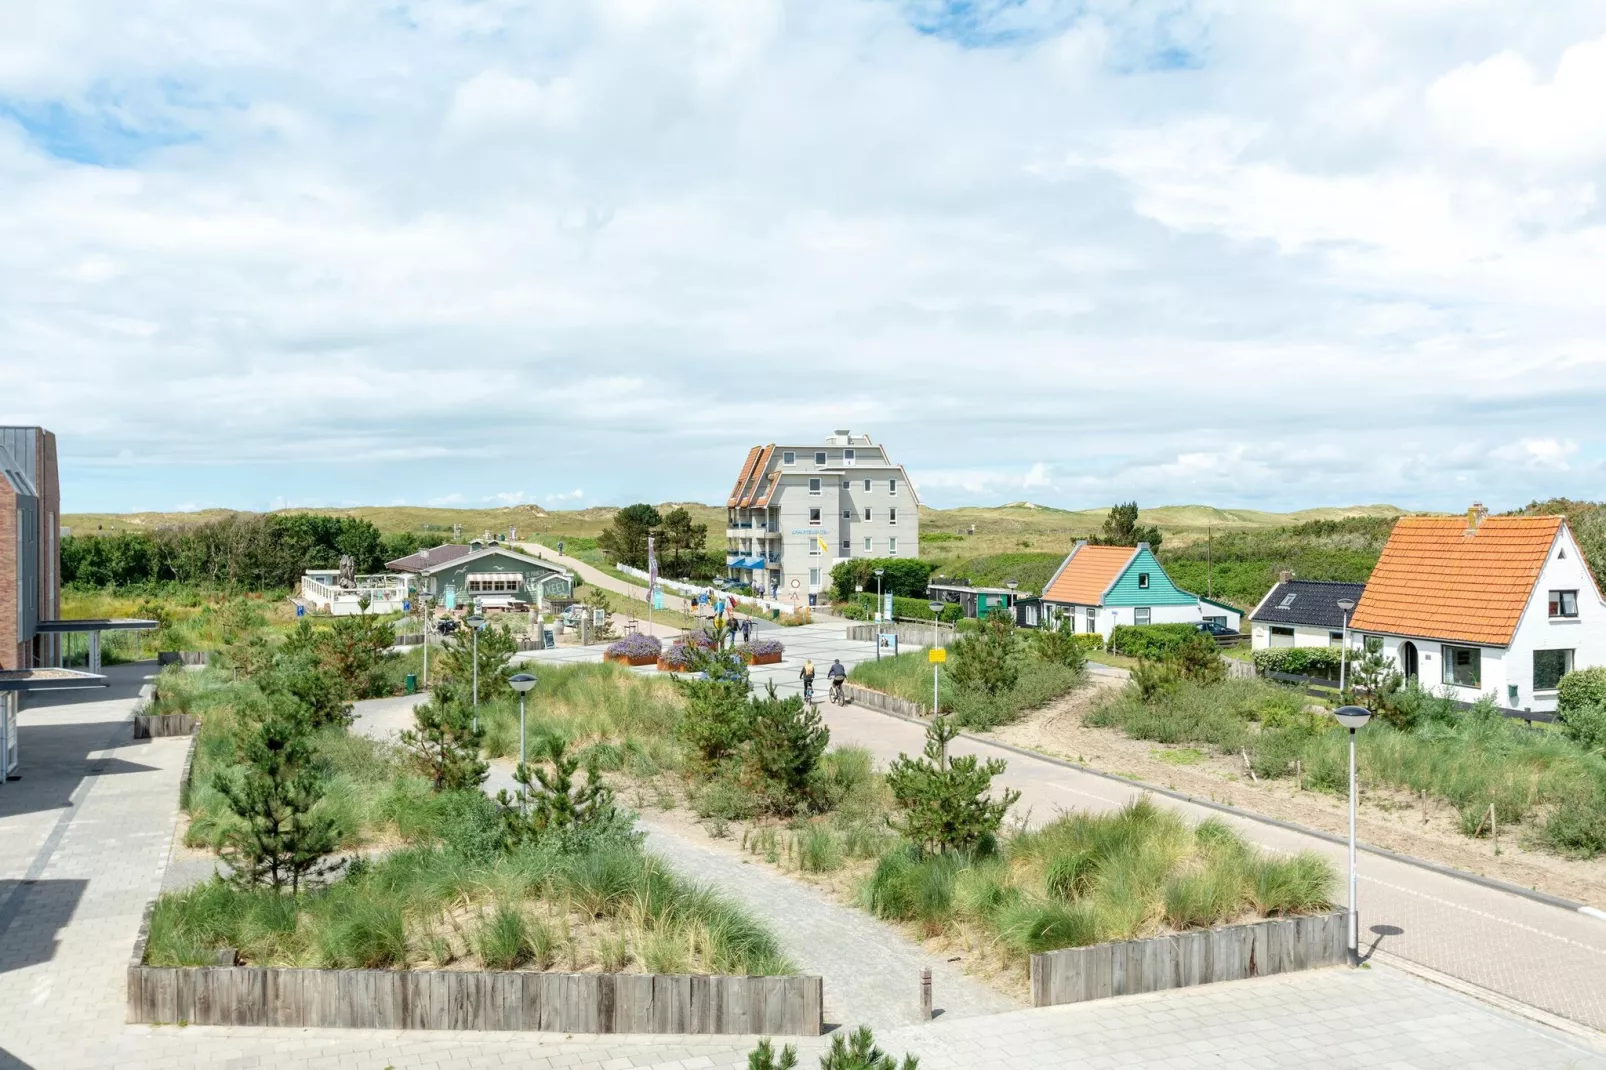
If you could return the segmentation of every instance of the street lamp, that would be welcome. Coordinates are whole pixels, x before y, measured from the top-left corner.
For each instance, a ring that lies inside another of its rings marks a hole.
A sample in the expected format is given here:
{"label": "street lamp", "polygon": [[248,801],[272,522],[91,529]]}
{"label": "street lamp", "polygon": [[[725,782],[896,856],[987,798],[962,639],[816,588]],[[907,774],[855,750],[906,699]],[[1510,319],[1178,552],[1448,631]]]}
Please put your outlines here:
{"label": "street lamp", "polygon": [[1356,835],[1356,811],[1357,801],[1355,739],[1355,731],[1369,722],[1371,711],[1359,706],[1342,706],[1334,711],[1335,717],[1349,732],[1349,900],[1348,947],[1351,966],[1359,965],[1358,950]]}
{"label": "street lamp", "polygon": [[1010,578],[1005,581],[1005,586],[1009,590],[1010,594],[1006,608],[1012,617],[1014,614],[1014,593],[1020,584],[1016,579]]}
{"label": "street lamp", "polygon": [[537,684],[537,677],[527,673],[519,673],[509,678],[509,685],[519,694],[520,720],[520,799],[521,814],[527,810],[527,783],[528,775],[525,770],[526,754],[526,694]]}
{"label": "street lamp", "polygon": [[[933,650],[937,649],[940,641],[939,620],[940,613],[944,607],[944,602],[934,600],[928,603],[933,614],[934,632]],[[937,716],[940,711],[940,691],[939,686],[940,662],[933,661],[933,692],[934,700],[932,710],[933,717]]]}
{"label": "street lamp", "polygon": [[1340,695],[1344,692],[1346,686],[1347,672],[1348,626],[1350,613],[1355,607],[1356,603],[1350,599],[1339,599],[1336,604],[1343,614],[1343,629],[1341,635],[1341,648]]}
{"label": "street lamp", "polygon": [[478,614],[474,614],[465,618],[464,623],[469,626],[472,632],[472,656],[473,668],[472,672],[473,688],[473,706],[477,710],[479,698],[478,687],[478,671],[477,640],[479,632],[487,623],[486,618]]}
{"label": "street lamp", "polygon": [[419,597],[422,623],[423,651],[422,685],[426,690],[428,686],[428,656],[430,641],[430,616],[429,605],[430,597],[426,594],[420,593]]}
{"label": "street lamp", "polygon": [[[883,602],[882,591],[882,580],[885,569],[877,566],[873,571],[877,581],[877,595],[874,619],[879,624],[882,619],[882,606]],[[879,662],[881,655],[881,649],[880,628],[878,625],[876,641],[876,657]]]}

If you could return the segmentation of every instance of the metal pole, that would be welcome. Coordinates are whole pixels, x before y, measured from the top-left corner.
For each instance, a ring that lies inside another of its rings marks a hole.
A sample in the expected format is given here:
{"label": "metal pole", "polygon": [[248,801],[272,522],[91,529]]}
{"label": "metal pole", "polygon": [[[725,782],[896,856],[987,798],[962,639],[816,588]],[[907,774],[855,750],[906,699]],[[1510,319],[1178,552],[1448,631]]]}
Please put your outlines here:
{"label": "metal pole", "polygon": [[430,638],[429,615],[426,607],[423,617],[423,655],[422,688],[428,688],[428,658]]}
{"label": "metal pole", "polygon": [[[940,690],[939,686],[940,668],[940,663],[933,661],[934,683],[934,700],[932,710],[933,718],[940,714]],[[937,649],[940,639],[938,614],[934,611],[934,637],[933,650]]]}
{"label": "metal pole", "polygon": [[[883,595],[882,590],[882,576],[877,574],[877,602],[876,607],[875,618],[879,623],[882,618]],[[876,644],[876,656],[878,662],[881,658],[881,650],[880,637],[881,629],[878,625],[877,631]]]}
{"label": "metal pole", "polygon": [[473,627],[472,648],[472,657],[473,667],[472,671],[473,687],[473,706],[477,711],[478,701],[478,670],[477,643],[478,629]]}
{"label": "metal pole", "polygon": [[520,691],[520,760],[519,764],[520,772],[520,814],[527,813],[527,771],[525,770],[526,756],[525,744],[526,740],[526,722],[525,718],[526,702],[525,692]]}
{"label": "metal pole", "polygon": [[1349,872],[1349,898],[1348,939],[1350,963],[1353,967],[1358,965],[1357,867],[1356,856],[1356,783],[1355,728],[1349,728],[1349,841],[1348,850]]}
{"label": "metal pole", "polygon": [[1341,642],[1341,655],[1340,690],[1341,696],[1346,689],[1347,671],[1348,629],[1348,610],[1344,610],[1343,615],[1343,626]]}

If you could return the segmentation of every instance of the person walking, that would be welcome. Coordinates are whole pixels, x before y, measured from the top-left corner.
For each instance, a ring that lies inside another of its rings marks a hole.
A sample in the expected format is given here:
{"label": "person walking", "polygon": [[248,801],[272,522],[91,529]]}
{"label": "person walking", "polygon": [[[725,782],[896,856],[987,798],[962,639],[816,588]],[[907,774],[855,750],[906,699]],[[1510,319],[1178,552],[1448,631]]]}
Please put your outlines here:
{"label": "person walking", "polygon": [[752,623],[750,619],[744,619],[741,624],[741,632],[744,645],[751,642]]}

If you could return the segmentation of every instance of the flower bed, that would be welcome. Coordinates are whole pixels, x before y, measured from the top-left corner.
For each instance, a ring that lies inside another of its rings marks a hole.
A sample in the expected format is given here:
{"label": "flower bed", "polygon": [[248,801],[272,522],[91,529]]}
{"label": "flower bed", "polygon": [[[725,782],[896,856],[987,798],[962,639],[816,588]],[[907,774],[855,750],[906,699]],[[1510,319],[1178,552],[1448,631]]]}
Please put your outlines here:
{"label": "flower bed", "polygon": [[762,638],[751,642],[737,649],[737,654],[750,665],[778,664],[782,659],[785,647],[778,639]]}
{"label": "flower bed", "polygon": [[604,651],[603,660],[633,666],[655,664],[662,649],[662,642],[654,636],[637,634],[628,636],[609,645]]}
{"label": "flower bed", "polygon": [[685,672],[690,670],[693,652],[693,648],[688,644],[677,642],[657,658],[657,667],[660,671]]}

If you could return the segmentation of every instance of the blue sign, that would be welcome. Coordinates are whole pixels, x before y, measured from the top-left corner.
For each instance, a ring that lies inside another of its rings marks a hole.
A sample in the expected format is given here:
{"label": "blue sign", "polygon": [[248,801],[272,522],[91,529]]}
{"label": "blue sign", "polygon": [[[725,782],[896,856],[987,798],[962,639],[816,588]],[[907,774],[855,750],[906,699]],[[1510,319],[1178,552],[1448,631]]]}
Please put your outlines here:
{"label": "blue sign", "polygon": [[410,599],[403,601],[402,608],[404,612],[411,612],[411,603]]}
{"label": "blue sign", "polygon": [[295,617],[300,618],[305,616],[305,606],[298,603],[295,607]]}
{"label": "blue sign", "polygon": [[662,610],[665,606],[664,594],[662,588],[654,588],[652,592],[652,608],[656,610]]}
{"label": "blue sign", "polygon": [[456,610],[456,590],[454,585],[447,585],[445,592],[445,608],[449,611]]}

